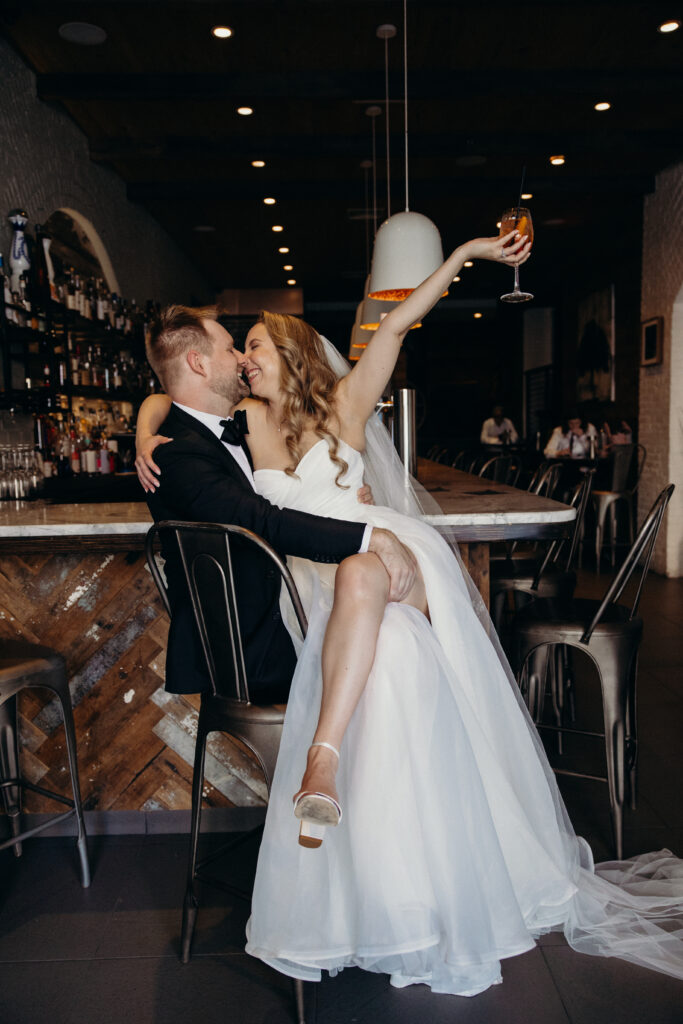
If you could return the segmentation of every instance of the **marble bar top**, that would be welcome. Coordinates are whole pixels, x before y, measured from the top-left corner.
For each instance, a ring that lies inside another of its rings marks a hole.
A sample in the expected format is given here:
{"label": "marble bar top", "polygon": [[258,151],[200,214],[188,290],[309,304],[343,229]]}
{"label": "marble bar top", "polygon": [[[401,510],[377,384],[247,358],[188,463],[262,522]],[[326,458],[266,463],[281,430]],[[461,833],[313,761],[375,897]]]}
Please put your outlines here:
{"label": "marble bar top", "polygon": [[[457,540],[488,540],[502,537],[547,536],[564,529],[575,517],[575,510],[571,507],[453,469],[421,458],[418,469],[418,479],[441,507],[441,513],[425,515],[426,522],[438,527],[451,527]],[[14,538],[91,538],[117,536],[140,540],[151,526],[151,518],[145,502],[73,504],[56,505],[37,502],[0,502],[0,542]]]}
{"label": "marble bar top", "polygon": [[531,494],[527,491],[473,475],[426,459],[418,459],[418,480],[440,507],[442,512],[424,515],[425,520],[435,527],[451,527],[457,539],[472,541],[549,536],[563,532],[576,516],[576,510],[572,507],[553,500]]}
{"label": "marble bar top", "polygon": [[145,535],[152,522],[147,505],[142,502],[65,504],[61,505],[48,504],[42,501],[30,502],[0,502],[0,539],[12,537],[17,538],[67,536],[80,537],[84,536]]}

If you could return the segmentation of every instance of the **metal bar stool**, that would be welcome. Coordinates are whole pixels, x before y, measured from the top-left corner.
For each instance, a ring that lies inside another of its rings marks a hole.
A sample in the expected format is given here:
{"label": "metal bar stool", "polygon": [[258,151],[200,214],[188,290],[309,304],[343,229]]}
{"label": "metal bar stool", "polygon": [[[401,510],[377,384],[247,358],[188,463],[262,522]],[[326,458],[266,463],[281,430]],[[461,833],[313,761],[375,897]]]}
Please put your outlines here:
{"label": "metal bar stool", "polygon": [[[155,555],[156,540],[161,540],[164,553],[173,545],[180,558],[211,687],[209,692],[202,693],[193,768],[190,853],[181,929],[181,961],[188,964],[199,903],[198,882],[205,882],[248,901],[250,893],[204,872],[208,865],[249,838],[252,831],[231,840],[209,856],[199,860],[198,853],[206,744],[209,733],[219,731],[236,737],[253,752],[263,773],[268,793],[274,773],[285,714],[285,705],[257,705],[251,703],[241,635],[233,569],[233,544],[247,544],[259,549],[274,565],[285,583],[302,636],[306,635],[307,621],[295,584],[285,562],[269,544],[253,532],[236,525],[163,521],[149,529],[146,540],[147,562],[169,617],[172,613],[165,581]],[[303,981],[295,979],[294,984],[298,1023],[304,1024]]]}
{"label": "metal bar stool", "polygon": [[[524,595],[527,602],[537,597],[567,599],[573,595],[576,582],[576,574],[572,569],[582,531],[583,522],[590,495],[594,471],[588,471],[572,496],[571,504],[577,511],[570,537],[560,538],[552,541],[542,559],[512,558],[498,559],[491,562],[491,592],[492,618],[498,632],[503,626],[504,601],[508,592],[514,591],[518,609],[522,603],[517,601],[517,595]],[[569,541],[566,559],[560,562],[560,556]]]}
{"label": "metal bar stool", "polygon": [[[580,599],[571,601],[562,610],[550,601],[535,601],[520,613],[515,621],[516,659],[519,681],[525,694],[530,711],[537,722],[542,714],[548,653],[559,646],[584,650],[597,669],[602,694],[604,733],[559,726],[540,726],[565,732],[604,738],[607,766],[607,777],[555,768],[557,773],[602,781],[608,784],[616,857],[621,860],[623,853],[623,809],[627,774],[632,808],[636,807],[637,759],[636,688],[638,652],[644,624],[636,613],[663,516],[675,486],[671,484],[661,492],[647,516],[621,568],[608,588],[602,601]],[[640,579],[630,608],[617,603],[641,559]],[[559,671],[559,661],[555,658],[555,668]]]}
{"label": "metal bar stool", "polygon": [[[90,885],[90,873],[87,844],[78,773],[76,740],[72,707],[65,662],[62,656],[51,648],[31,643],[21,638],[0,640],[0,787],[4,809],[10,823],[11,837],[0,844],[0,850],[12,846],[16,857],[21,855],[23,841],[56,824],[75,816],[77,823],[77,846],[80,862],[82,884],[85,889]],[[17,693],[29,688],[47,688],[54,692],[62,707],[67,753],[73,798],[69,798],[33,783],[21,777],[19,760],[17,722]],[[21,830],[21,802],[22,790],[29,790],[66,805],[69,810],[51,816],[39,825]]]}

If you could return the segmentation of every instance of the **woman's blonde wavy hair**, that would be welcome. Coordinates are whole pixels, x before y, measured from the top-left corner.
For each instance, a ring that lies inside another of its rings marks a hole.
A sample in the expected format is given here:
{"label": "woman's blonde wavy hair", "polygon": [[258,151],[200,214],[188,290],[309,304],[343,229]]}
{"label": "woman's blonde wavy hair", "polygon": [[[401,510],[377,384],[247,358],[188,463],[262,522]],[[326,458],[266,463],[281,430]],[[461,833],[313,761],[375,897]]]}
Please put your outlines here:
{"label": "woman's blonde wavy hair", "polygon": [[292,461],[285,472],[292,477],[301,458],[300,442],[304,431],[311,420],[314,433],[320,438],[328,440],[330,459],[340,469],[334,482],[340,487],[347,487],[339,482],[348,468],[348,463],[338,455],[338,440],[328,425],[334,413],[332,401],[338,379],[327,361],[323,345],[317,332],[309,324],[295,316],[263,311],[258,320],[266,329],[282,360],[280,385],[284,394],[283,413],[283,428],[286,445]]}

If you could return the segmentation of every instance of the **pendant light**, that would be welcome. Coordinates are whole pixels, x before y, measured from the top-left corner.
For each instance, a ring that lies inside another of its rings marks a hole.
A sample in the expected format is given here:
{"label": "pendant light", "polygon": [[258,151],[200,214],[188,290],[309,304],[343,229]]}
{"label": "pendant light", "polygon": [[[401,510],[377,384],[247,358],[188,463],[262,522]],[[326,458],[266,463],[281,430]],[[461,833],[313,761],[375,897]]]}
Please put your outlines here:
{"label": "pendant light", "polygon": [[[360,322],[355,324],[352,333],[352,349],[355,359],[359,357],[361,349],[367,346],[367,334],[364,339],[361,332],[376,331],[382,318],[399,302],[386,302],[368,297],[370,278],[369,274],[365,281],[364,300],[360,307]],[[372,118],[373,191],[373,209],[374,239],[377,233],[376,154],[375,119],[381,112],[381,107],[373,106],[366,109],[366,114]],[[393,35],[396,31],[393,26],[385,25],[378,28],[377,34],[386,39],[390,38],[389,29],[393,29]],[[387,182],[387,203],[390,204],[390,182],[388,177]],[[411,329],[421,327],[422,323],[416,323]],[[388,110],[388,85],[386,100]],[[389,163],[387,163],[387,173],[389,173]],[[354,330],[358,335],[354,340]]]}
{"label": "pendant light", "polygon": [[407,0],[403,1],[404,26],[404,131],[405,153],[405,211],[391,216],[380,226],[375,241],[369,290],[369,298],[385,302],[402,300],[443,263],[443,250],[439,232],[435,224],[426,216],[409,210],[407,63]]}
{"label": "pendant light", "polygon": [[368,336],[364,335],[361,326],[361,321],[364,302],[361,301],[357,307],[354,323],[351,334],[348,358],[349,362],[354,362],[358,360],[363,350],[367,345]]}

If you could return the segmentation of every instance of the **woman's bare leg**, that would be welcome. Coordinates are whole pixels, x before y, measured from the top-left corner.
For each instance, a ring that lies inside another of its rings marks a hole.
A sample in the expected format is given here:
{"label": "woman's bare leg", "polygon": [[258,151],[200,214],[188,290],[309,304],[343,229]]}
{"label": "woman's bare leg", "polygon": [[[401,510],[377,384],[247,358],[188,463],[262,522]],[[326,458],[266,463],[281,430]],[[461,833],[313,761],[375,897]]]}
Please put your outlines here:
{"label": "woman's bare leg", "polygon": [[[341,563],[336,572],[334,600],[323,643],[322,658],[323,689],[319,719],[313,740],[325,742],[339,749],[346,729],[368,679],[374,659],[377,640],[389,593],[389,577],[378,556],[372,553],[351,556]],[[334,753],[324,747],[310,747],[308,754],[307,766],[302,781],[301,790],[325,793],[337,800],[335,778],[338,762]],[[412,589],[402,603],[411,604],[426,615],[428,611],[424,584],[419,570]]]}

